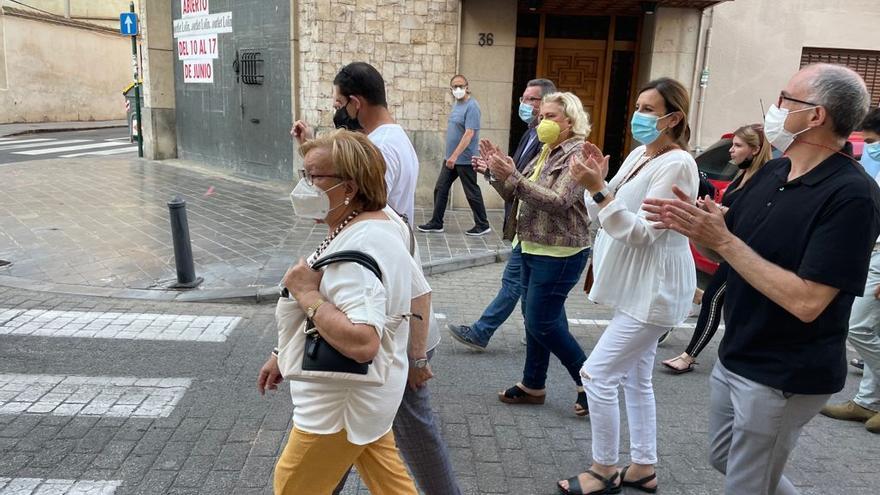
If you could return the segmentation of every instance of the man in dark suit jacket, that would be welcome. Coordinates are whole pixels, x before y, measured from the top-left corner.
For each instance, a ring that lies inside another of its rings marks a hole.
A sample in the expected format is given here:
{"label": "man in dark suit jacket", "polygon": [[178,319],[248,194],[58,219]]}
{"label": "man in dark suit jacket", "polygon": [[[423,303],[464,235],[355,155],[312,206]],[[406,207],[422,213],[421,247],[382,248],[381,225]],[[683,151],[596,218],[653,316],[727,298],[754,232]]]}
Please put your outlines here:
{"label": "man in dark suit jacket", "polygon": [[[508,260],[503,274],[501,287],[495,298],[485,310],[480,318],[470,326],[449,324],[448,329],[456,340],[477,351],[484,351],[493,334],[506,320],[517,306],[521,295],[520,278],[520,257],[515,250]],[[521,138],[513,157],[517,169],[522,173],[541,148],[541,144],[537,138],[536,128],[540,119],[540,107],[543,96],[557,91],[554,83],[546,79],[535,79],[528,82],[520,100],[518,112],[521,119],[529,126],[527,131]],[[512,204],[505,201],[505,232],[507,217]]]}

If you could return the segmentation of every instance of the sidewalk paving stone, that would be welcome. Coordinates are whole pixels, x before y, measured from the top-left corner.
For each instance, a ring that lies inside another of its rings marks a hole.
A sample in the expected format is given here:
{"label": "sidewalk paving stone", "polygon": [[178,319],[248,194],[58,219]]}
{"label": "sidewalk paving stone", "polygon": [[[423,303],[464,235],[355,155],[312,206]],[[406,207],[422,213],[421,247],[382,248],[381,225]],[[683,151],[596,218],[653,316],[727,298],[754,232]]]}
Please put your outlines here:
{"label": "sidewalk paving stone", "polygon": [[[0,180],[6,193],[0,197],[0,259],[12,263],[0,269],[0,279],[8,284],[30,283],[19,287],[46,291],[50,284],[80,288],[83,295],[102,295],[101,289],[115,289],[114,296],[125,297],[127,290],[153,290],[159,296],[177,278],[166,202],[177,196],[185,198],[196,273],[206,279],[199,289],[180,296],[198,297],[203,290],[275,288],[286,269],[300,257],[308,255],[326,235],[326,226],[294,217],[288,196],[290,188],[271,183],[256,183],[195,168],[137,159],[93,158],[87,159],[58,159],[8,164],[0,168]],[[509,251],[509,244],[500,240],[501,211],[490,211],[490,219],[496,230],[482,237],[469,237],[463,233],[472,226],[470,210],[448,211],[445,234],[416,234],[423,262],[433,274],[453,267],[455,260],[463,260],[461,267],[494,262],[499,254]],[[423,223],[431,212],[417,209],[415,223]]]}

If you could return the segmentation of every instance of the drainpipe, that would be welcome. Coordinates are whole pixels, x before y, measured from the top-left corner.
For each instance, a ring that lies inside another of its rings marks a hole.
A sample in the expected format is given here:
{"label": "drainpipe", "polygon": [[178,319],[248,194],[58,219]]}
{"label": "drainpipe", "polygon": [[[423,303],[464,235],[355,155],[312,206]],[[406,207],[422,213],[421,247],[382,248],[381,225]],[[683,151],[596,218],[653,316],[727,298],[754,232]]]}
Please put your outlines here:
{"label": "drainpipe", "polygon": [[65,0],[64,9],[64,17],[70,19],[71,17],[70,0]]}
{"label": "drainpipe", "polygon": [[693,70],[691,81],[690,93],[690,107],[692,110],[689,116],[689,122],[691,129],[696,129],[696,116],[699,81],[701,70],[705,40],[705,31],[706,19],[708,16],[708,9],[702,9],[698,31],[698,38],[696,46]]}
{"label": "drainpipe", "polygon": [[705,45],[703,52],[703,68],[700,75],[700,81],[699,98],[697,102],[696,116],[695,143],[696,143],[695,150],[698,153],[702,151],[701,145],[703,116],[706,92],[709,84],[709,59],[711,48],[711,41],[713,28],[714,14],[714,8],[709,8],[709,15],[708,26],[706,30]]}

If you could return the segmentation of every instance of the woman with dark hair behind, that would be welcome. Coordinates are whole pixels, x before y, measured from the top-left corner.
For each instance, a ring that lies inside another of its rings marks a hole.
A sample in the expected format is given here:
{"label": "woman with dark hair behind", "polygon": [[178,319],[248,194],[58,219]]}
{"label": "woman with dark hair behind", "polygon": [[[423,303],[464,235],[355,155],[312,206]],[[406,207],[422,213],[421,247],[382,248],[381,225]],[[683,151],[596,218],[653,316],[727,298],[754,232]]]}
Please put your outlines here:
{"label": "woman with dark hair behind", "polygon": [[[682,374],[692,371],[697,357],[716,333],[720,322],[729,266],[725,263],[720,263],[702,296],[702,300],[709,303],[702,305],[692,338],[685,351],[680,355],[662,362],[674,374]],[[723,208],[728,209],[738,197],[743,188],[751,178],[771,157],[771,146],[764,136],[762,124],[754,124],[741,127],[735,131],[730,150],[731,161],[739,167],[740,171],[725,191],[721,203]]]}

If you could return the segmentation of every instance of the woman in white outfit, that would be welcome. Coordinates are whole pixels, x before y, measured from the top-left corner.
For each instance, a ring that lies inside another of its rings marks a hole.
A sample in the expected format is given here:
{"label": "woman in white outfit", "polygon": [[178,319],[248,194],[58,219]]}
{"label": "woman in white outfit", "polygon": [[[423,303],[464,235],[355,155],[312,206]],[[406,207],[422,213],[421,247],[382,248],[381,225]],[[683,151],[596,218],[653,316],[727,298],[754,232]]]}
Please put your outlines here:
{"label": "woman in white outfit", "polygon": [[[652,373],[658,338],[670,328],[683,322],[688,315],[696,285],[695,268],[686,237],[671,231],[656,228],[647,219],[641,203],[647,198],[674,198],[673,185],[679,186],[695,202],[698,189],[698,173],[695,161],[686,150],[690,132],[687,122],[689,97],[686,89],[676,81],[664,77],[651,82],[640,91],[631,123],[632,136],[643,144],[630,153],[615,176],[606,184],[608,157],[590,143],[584,145],[584,158],[572,167],[577,180],[586,187],[585,199],[591,219],[601,224],[594,248],[594,283],[589,295],[591,301],[614,307],[614,316],[581,370],[591,414],[593,464],[586,472],[557,484],[563,494],[600,494],[619,493],[624,486],[650,493],[657,492],[657,482],[654,467],[657,461],[655,402],[652,381]],[[619,434],[620,422],[618,388],[622,383],[624,387],[631,444],[631,464],[618,472]]]}
{"label": "woman in white outfit", "polygon": [[[313,322],[322,339],[344,356],[358,363],[369,363],[380,358],[390,358],[387,377],[382,385],[363,385],[340,381],[290,381],[294,407],[292,432],[274,470],[274,492],[278,495],[330,495],[352,463],[373,495],[417,495],[415,487],[401,460],[391,428],[407,383],[408,368],[407,345],[409,334],[408,321],[393,326],[391,321],[410,312],[414,288],[428,285],[423,279],[417,285],[414,279],[421,276],[402,236],[398,220],[386,211],[385,163],[377,149],[364,135],[343,130],[335,131],[305,143],[300,149],[304,159],[302,178],[290,196],[297,216],[326,224],[329,233],[313,254],[290,269],[282,282]],[[381,271],[382,280],[358,263],[335,263],[318,272],[310,267],[317,259],[347,249],[372,255]],[[271,356],[261,371],[257,386],[261,393],[276,387],[279,379],[277,357]]]}

